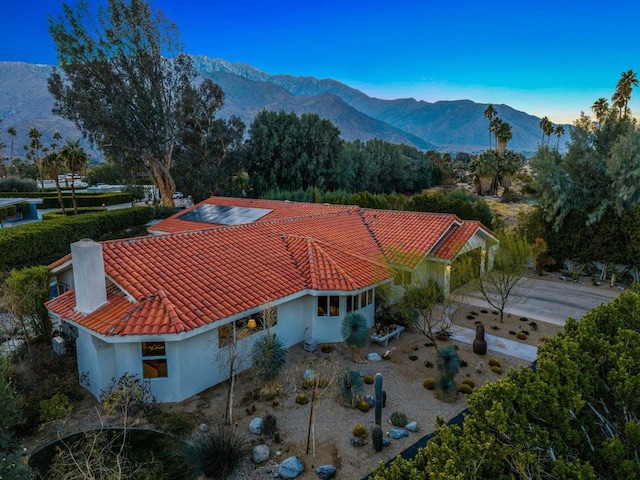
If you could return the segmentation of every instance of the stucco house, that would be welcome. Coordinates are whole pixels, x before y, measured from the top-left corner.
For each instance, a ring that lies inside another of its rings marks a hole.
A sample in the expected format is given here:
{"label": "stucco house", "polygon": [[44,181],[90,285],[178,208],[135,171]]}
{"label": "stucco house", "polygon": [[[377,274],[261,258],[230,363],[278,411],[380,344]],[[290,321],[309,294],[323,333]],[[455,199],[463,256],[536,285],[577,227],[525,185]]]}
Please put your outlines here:
{"label": "stucco house", "polygon": [[493,249],[498,244],[495,236],[478,222],[461,220],[454,215],[365,209],[359,207],[236,198],[213,197],[152,226],[153,236],[97,243],[87,239],[72,244],[70,254],[50,266],[61,294],[46,304],[53,318],[75,343],[79,372],[88,379],[87,387],[95,396],[124,372],[150,379],[151,390],[160,402],[181,401],[229,378],[230,345],[235,342],[243,369],[250,366],[249,352],[254,340],[265,333],[265,317],[271,318],[271,328],[289,347],[304,341],[341,342],[341,320],[350,310],[362,313],[373,327],[377,285],[409,281],[412,271],[423,266],[447,290],[452,262],[461,255],[477,253],[480,268],[490,268]]}

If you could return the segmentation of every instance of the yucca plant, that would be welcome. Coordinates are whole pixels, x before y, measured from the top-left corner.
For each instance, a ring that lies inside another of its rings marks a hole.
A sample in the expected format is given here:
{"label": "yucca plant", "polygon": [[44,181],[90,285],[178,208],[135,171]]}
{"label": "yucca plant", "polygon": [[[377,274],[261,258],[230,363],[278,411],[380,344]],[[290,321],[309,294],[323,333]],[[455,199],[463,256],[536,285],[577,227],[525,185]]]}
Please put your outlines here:
{"label": "yucca plant", "polygon": [[343,318],[341,330],[343,339],[345,343],[353,352],[353,361],[360,363],[361,361],[360,350],[367,345],[369,334],[368,329],[367,320],[362,314],[355,312],[350,312]]}
{"label": "yucca plant", "polygon": [[340,399],[345,405],[354,408],[361,398],[364,390],[363,383],[359,373],[353,370],[346,368],[339,373],[336,381]]}
{"label": "yucca plant", "polygon": [[287,351],[286,347],[283,341],[274,334],[268,333],[259,338],[253,345],[252,350],[252,354],[254,369],[259,379],[263,380],[267,384],[264,388],[272,388],[276,382],[286,363]]}

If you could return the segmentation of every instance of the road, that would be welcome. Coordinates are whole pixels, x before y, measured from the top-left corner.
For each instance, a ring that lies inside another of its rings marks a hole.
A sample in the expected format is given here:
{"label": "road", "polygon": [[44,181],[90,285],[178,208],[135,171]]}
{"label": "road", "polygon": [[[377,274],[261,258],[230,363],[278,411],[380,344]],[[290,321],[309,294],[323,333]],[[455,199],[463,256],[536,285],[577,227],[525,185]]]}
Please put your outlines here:
{"label": "road", "polygon": [[[559,274],[552,278],[524,277],[512,291],[506,311],[511,314],[544,321],[559,325],[564,325],[568,316],[578,320],[588,311],[601,304],[608,303],[622,292],[617,288],[610,288],[608,283],[604,283],[600,286],[587,285],[585,280],[581,283],[559,281]],[[463,296],[461,302],[485,308],[491,308],[478,292],[472,292]]]}

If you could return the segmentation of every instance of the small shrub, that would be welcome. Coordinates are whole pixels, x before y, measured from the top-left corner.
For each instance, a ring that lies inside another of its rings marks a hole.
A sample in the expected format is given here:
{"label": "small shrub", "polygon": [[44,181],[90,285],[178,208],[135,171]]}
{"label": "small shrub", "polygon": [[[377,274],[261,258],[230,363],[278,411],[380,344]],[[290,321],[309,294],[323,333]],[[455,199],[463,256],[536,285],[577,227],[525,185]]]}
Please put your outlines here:
{"label": "small shrub", "polygon": [[191,442],[187,443],[181,453],[186,460],[185,464],[189,466],[195,474],[194,477],[204,475],[208,478],[222,479],[230,477],[232,473],[241,462],[244,456],[243,445],[244,439],[237,435],[237,430],[220,426],[204,434],[198,434]]}
{"label": "small shrub", "polygon": [[356,438],[365,438],[368,436],[368,432],[366,427],[362,424],[358,424],[353,428],[352,433]]}
{"label": "small shrub", "polygon": [[475,388],[475,383],[473,379],[469,378],[465,378],[462,382],[462,384],[464,384],[468,385],[472,388]]}
{"label": "small shrub", "polygon": [[486,314],[489,312],[485,309],[484,309],[480,311],[482,312],[480,313]]}
{"label": "small shrub", "polygon": [[462,393],[467,395],[472,393],[473,392],[473,388],[467,384],[463,383],[462,383],[458,389],[458,391]]}
{"label": "small shrub", "polygon": [[434,366],[433,362],[429,361],[430,360],[425,360],[424,362],[424,366],[427,368],[433,368]]}
{"label": "small shrub", "polygon": [[277,419],[274,415],[268,414],[264,417],[263,424],[263,429],[265,434],[270,435],[274,435],[277,430]]}
{"label": "small shrub", "polygon": [[490,328],[494,330],[500,330],[500,327],[497,325],[492,325]]}
{"label": "small shrub", "polygon": [[471,320],[475,320],[475,316],[471,315],[467,315],[466,318],[466,319]]}
{"label": "small shrub", "polygon": [[370,406],[368,402],[363,398],[357,403],[357,409],[363,412],[367,412],[370,410]]}
{"label": "small shrub", "polygon": [[258,378],[266,382],[271,382],[275,381],[285,366],[288,351],[283,340],[275,334],[267,333],[256,340],[252,347],[252,357],[254,365],[254,370]]}
{"label": "small shrub", "polygon": [[493,357],[491,357],[488,361],[488,365],[491,366],[498,366],[498,368],[501,364],[499,360]]}
{"label": "small shrub", "polygon": [[519,320],[523,322],[527,322],[529,320],[525,317],[520,317]]}
{"label": "small shrub", "polygon": [[499,313],[499,312],[494,310],[495,311],[490,312],[494,315],[498,315]]}
{"label": "small shrub", "polygon": [[391,414],[389,420],[391,424],[397,427],[404,427],[408,423],[406,415],[402,412],[396,411],[392,413]]}
{"label": "small shrub", "polygon": [[414,361],[418,360],[418,357],[414,355],[410,355],[408,358],[412,361]]}
{"label": "small shrub", "polygon": [[320,378],[318,382],[318,387],[324,389],[328,387],[330,382],[329,381],[327,378]]}
{"label": "small shrub", "polygon": [[436,380],[432,378],[425,378],[423,382],[423,387],[426,389],[430,390],[434,390],[436,386]]}
{"label": "small shrub", "polygon": [[512,330],[511,329],[508,333],[511,335],[517,335],[517,332],[516,332]]}
{"label": "small shrub", "polygon": [[466,367],[468,366],[468,362],[465,362],[467,361],[461,359],[460,362],[460,367]]}
{"label": "small shrub", "polygon": [[410,348],[414,351],[416,351],[420,348],[417,346],[413,346]]}
{"label": "small shrub", "polygon": [[475,316],[479,315],[478,314],[477,312],[473,311],[472,312],[471,310],[470,315]]}
{"label": "small shrub", "polygon": [[524,340],[528,337],[527,336],[524,332],[521,331],[517,333],[516,338],[520,340]]}
{"label": "small shrub", "polygon": [[296,404],[303,405],[307,404],[309,400],[307,394],[305,393],[299,393],[296,395],[295,402]]}
{"label": "small shrub", "polygon": [[302,388],[306,389],[307,390],[312,390],[314,386],[314,379],[312,378],[303,378],[302,383]]}
{"label": "small shrub", "polygon": [[181,411],[175,410],[168,412],[162,416],[161,427],[165,432],[175,436],[182,437],[190,433],[193,428],[193,424],[189,418]]}
{"label": "small shrub", "polygon": [[423,345],[426,347],[435,347],[435,343],[431,342],[428,342]]}
{"label": "small shrub", "polygon": [[537,331],[538,327],[538,324],[534,321],[530,321],[528,325],[530,326],[533,331]]}
{"label": "small shrub", "polygon": [[329,353],[333,352],[335,348],[334,345],[326,343],[324,343],[320,345],[320,349],[322,353]]}
{"label": "small shrub", "polygon": [[502,370],[500,366],[494,365],[490,367],[491,371],[492,371],[497,374],[502,374]]}
{"label": "small shrub", "polygon": [[363,379],[364,383],[370,385],[374,383],[374,379],[373,375],[368,374],[363,377]]}
{"label": "small shrub", "polygon": [[49,399],[40,401],[40,417],[43,422],[51,422],[64,419],[73,408],[67,396],[63,394],[55,394]]}

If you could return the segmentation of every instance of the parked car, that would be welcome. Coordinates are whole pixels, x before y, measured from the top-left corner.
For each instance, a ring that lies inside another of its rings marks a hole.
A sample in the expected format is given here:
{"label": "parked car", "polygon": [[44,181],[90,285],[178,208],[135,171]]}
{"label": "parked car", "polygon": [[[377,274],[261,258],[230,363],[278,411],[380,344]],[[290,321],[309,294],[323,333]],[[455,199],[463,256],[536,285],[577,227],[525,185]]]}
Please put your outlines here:
{"label": "parked car", "polygon": [[173,196],[171,197],[174,199],[180,199],[184,198],[184,195],[180,192],[174,192]]}

